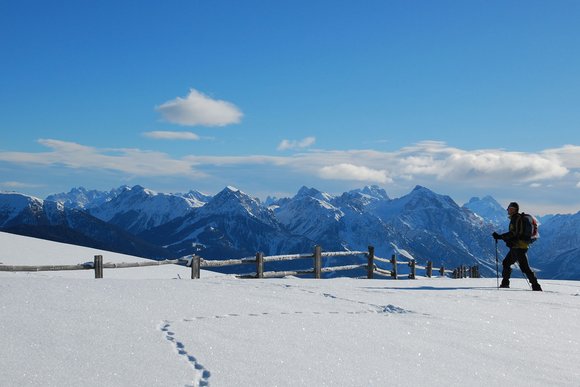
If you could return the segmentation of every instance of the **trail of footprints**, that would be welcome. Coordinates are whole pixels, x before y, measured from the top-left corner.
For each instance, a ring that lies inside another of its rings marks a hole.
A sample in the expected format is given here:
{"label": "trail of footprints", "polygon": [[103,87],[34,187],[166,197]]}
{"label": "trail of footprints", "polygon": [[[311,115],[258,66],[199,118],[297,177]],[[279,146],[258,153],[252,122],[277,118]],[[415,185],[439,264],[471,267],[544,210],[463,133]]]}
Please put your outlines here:
{"label": "trail of footprints", "polygon": [[[290,285],[278,285],[284,287],[330,298],[342,301],[350,302],[366,306],[370,306],[372,309],[342,312],[336,311],[321,312],[319,311],[312,311],[306,312],[302,311],[270,313],[271,312],[240,314],[232,313],[228,314],[211,316],[200,316],[182,319],[177,322],[193,322],[201,320],[233,318],[240,317],[256,317],[278,315],[286,316],[291,315],[334,315],[345,314],[349,315],[372,314],[397,314],[414,313],[391,304],[383,306],[369,303],[362,301],[348,299],[335,296],[329,293],[319,293],[301,288],[295,288]],[[171,330],[173,321],[163,320],[158,328],[164,335],[165,339],[170,342],[177,354],[189,364],[196,374],[193,382],[193,386],[209,386],[209,380],[212,373],[207,369],[191,354],[186,350],[184,344],[175,337],[175,333]]]}
{"label": "trail of footprints", "polygon": [[184,359],[193,369],[195,373],[194,382],[192,386],[209,386],[209,379],[211,375],[210,371],[205,368],[194,356],[187,352],[183,343],[177,340],[174,333],[171,329],[171,322],[166,320],[165,320],[160,324],[159,329],[164,335],[166,339],[171,343],[178,355]]}

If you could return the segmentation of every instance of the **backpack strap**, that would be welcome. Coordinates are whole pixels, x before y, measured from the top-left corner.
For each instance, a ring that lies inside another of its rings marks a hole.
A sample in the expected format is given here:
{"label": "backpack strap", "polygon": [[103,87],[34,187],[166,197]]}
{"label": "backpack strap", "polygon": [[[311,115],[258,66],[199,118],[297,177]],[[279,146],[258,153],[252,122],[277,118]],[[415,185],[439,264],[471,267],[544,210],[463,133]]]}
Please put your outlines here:
{"label": "backpack strap", "polygon": [[523,236],[523,231],[524,233],[523,227],[524,227],[523,223],[524,213],[517,213],[516,215],[517,217],[515,223],[514,235],[516,239],[521,239]]}

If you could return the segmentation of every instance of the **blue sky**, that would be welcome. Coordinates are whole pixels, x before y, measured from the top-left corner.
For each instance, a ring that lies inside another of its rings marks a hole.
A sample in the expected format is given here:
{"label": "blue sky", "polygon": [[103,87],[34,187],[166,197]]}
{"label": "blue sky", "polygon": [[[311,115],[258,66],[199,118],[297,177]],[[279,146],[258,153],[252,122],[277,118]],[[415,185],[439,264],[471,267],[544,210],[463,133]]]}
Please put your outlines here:
{"label": "blue sky", "polygon": [[0,190],[12,190],[42,197],[78,186],[103,190],[136,183],[161,192],[185,192],[193,188],[212,194],[231,184],[255,196],[293,196],[302,184],[335,194],[373,183],[385,188],[391,197],[403,196],[418,184],[454,198],[460,205],[473,196],[492,195],[503,204],[516,199],[524,209],[535,213],[578,212],[580,205],[580,1],[198,1],[30,1],[0,2]]}

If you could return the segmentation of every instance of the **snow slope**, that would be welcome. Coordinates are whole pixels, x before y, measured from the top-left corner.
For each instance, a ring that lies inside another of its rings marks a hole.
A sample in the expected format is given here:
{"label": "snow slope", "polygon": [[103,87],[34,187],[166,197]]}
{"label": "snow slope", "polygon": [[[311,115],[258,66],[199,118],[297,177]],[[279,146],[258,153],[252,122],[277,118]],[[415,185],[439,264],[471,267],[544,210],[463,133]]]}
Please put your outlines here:
{"label": "snow slope", "polygon": [[[150,262],[151,260],[143,258],[107,251],[55,242],[7,233],[0,231],[0,264],[7,265],[74,265],[94,261],[94,255],[103,255],[103,262],[119,263],[124,262]],[[177,265],[161,265],[163,266],[137,268],[137,270],[129,269],[104,269],[104,277],[122,279],[158,279],[191,278],[191,268]],[[57,277],[94,279],[94,270],[89,270],[76,271],[32,272],[22,272],[16,273],[0,271],[0,276],[15,277],[41,277],[52,278]],[[204,276],[213,276],[222,274],[204,271]]]}
{"label": "snow slope", "polygon": [[[576,327],[580,316],[580,283],[571,281],[542,281],[545,293],[531,292],[515,270],[512,290],[497,290],[495,279],[474,279],[362,280],[343,278],[328,280],[295,279],[243,280],[203,272],[200,280],[175,279],[177,266],[168,278],[135,278],[162,268],[105,270],[105,279],[94,280],[91,271],[79,272],[84,278],[71,278],[62,273],[0,273],[0,386],[196,386],[200,385],[223,386],[478,386],[500,385],[521,386],[577,386],[580,379],[580,334]],[[92,259],[95,251],[0,233],[0,261],[6,263],[76,263]],[[102,252],[106,260],[131,258]],[[114,272],[126,273],[127,278],[114,278]],[[33,249],[38,243],[41,253]]]}

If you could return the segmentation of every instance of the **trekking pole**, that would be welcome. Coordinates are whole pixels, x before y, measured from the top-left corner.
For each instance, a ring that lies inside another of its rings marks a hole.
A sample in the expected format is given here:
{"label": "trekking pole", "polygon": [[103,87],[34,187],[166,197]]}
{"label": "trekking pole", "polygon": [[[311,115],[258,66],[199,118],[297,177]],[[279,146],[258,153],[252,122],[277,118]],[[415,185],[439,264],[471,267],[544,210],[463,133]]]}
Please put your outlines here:
{"label": "trekking pole", "polygon": [[527,282],[530,289],[532,289],[532,287],[527,277],[527,275],[526,277],[521,269],[520,265],[517,262],[516,265],[518,266],[518,270],[519,269],[522,276],[526,281]]}
{"label": "trekking pole", "polygon": [[499,290],[499,277],[498,258],[498,242],[496,238],[495,240],[495,250],[496,268],[496,277],[497,287]]}

